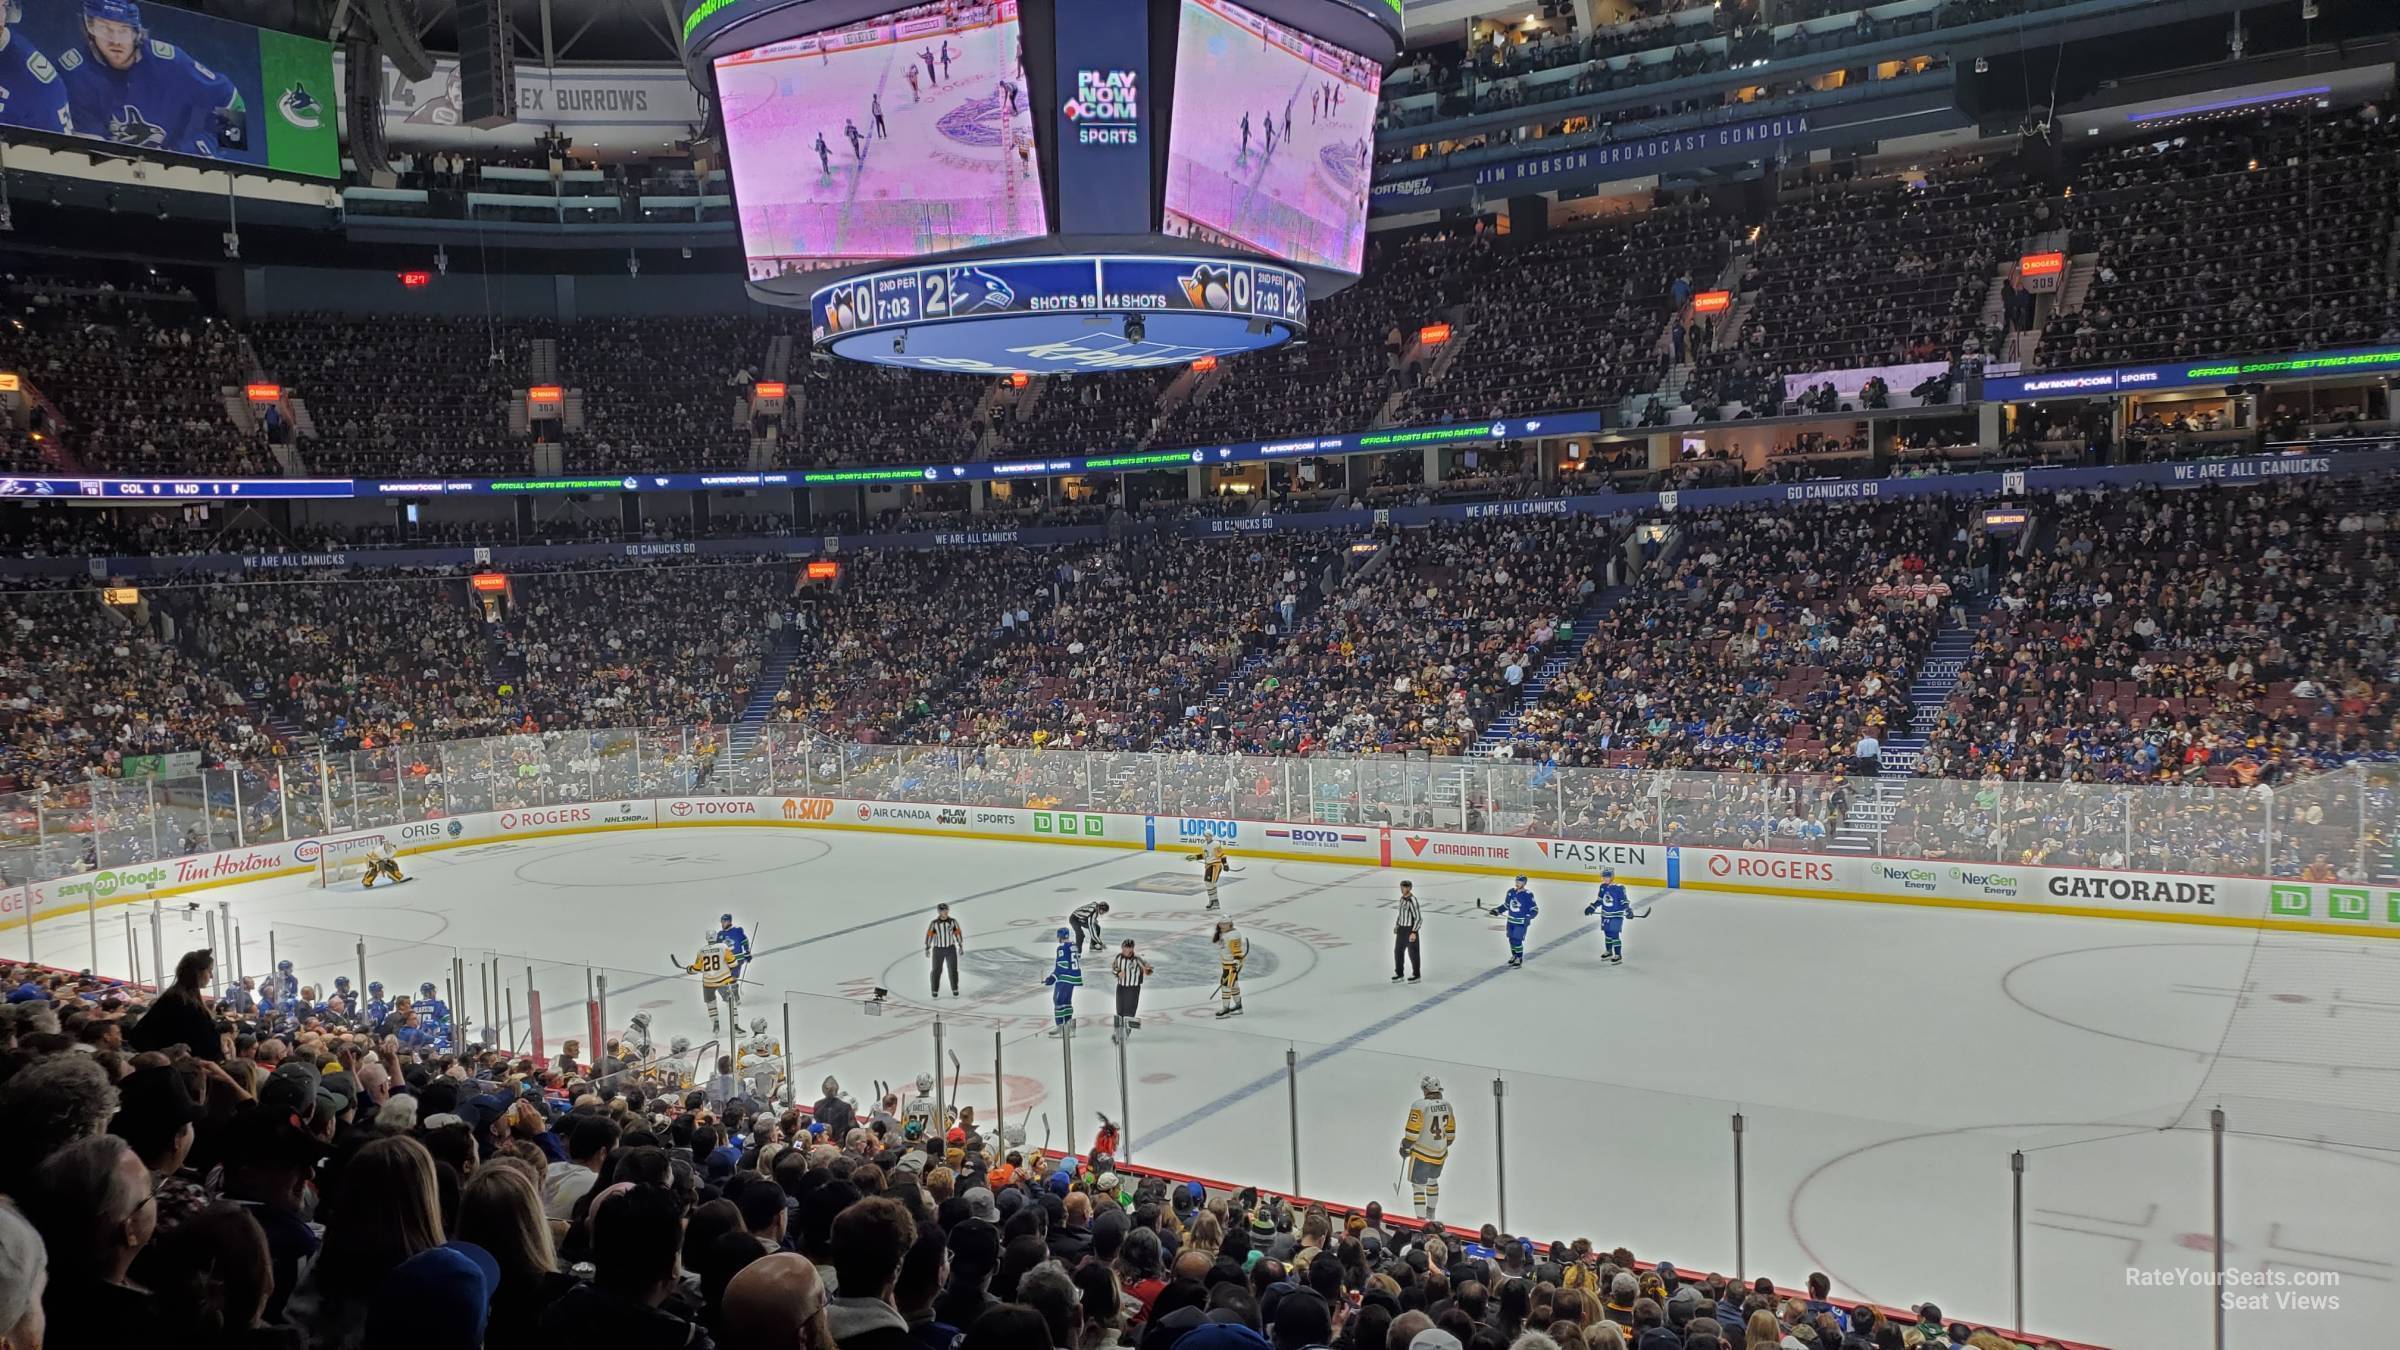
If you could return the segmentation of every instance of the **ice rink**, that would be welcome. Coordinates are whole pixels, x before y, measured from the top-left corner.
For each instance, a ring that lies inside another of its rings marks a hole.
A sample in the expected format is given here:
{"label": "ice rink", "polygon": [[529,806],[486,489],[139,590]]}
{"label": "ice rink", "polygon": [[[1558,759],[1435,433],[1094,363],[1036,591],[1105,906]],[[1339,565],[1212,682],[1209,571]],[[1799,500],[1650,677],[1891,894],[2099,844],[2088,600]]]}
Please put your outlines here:
{"label": "ice rink", "polygon": [[[1421,1074],[1440,1074],[1461,1117],[1441,1217],[1467,1226],[1501,1218],[1539,1239],[1585,1236],[1693,1270],[1736,1267],[1733,1113],[1743,1113],[1743,1269],[1792,1285],[1821,1268],[1844,1294],[1996,1323],[2010,1320],[2011,1150],[2024,1150],[2026,1321],[2044,1333],[2123,1348],[2206,1345],[2212,1292],[2131,1282],[2187,1280],[2209,1269],[2210,1139],[2206,1129],[2163,1129],[2238,1088],[2225,1150],[2227,1248],[2234,1268],[2293,1283],[2235,1291],[2267,1305],[2232,1315],[2234,1345],[2351,1344],[2400,1315],[2400,1153],[2317,1143],[2308,1122],[2353,1141],[2372,1129],[2400,1071],[2400,944],[2255,934],[2243,930],[1675,891],[1627,930],[1627,963],[1606,968],[1584,887],[1541,882],[1526,967],[1510,971],[1498,925],[1472,907],[1506,888],[1497,878],[1247,859],[1222,894],[1252,946],[1241,1018],[1213,1018],[1217,969],[1195,868],[1175,853],[774,828],[666,828],[477,845],[405,858],[413,880],[395,892],[285,878],[203,891],[198,914],[166,901],[165,959],[205,939],[204,917],[226,903],[253,974],[284,958],[320,987],[359,966],[397,993],[467,962],[466,1013],[482,1017],[478,963],[497,953],[507,989],[492,1018],[527,1041],[530,992],[541,994],[546,1052],[587,1034],[586,977],[607,976],[609,1033],[648,1010],[659,1038],[711,1039],[695,979],[668,975],[729,909],[755,938],[742,1018],[790,1019],[803,1101],[829,1073],[857,1096],[933,1069],[937,1011],[966,1103],[989,1122],[998,1086],[1034,1144],[1087,1145],[1099,1110],[1125,1114],[1134,1161],[1282,1189],[1294,1182],[1288,1049],[1296,1056],[1300,1189],[1328,1201],[1395,1203],[1398,1133]],[[1042,976],[1067,911],[1104,898],[1110,946],[1130,935],[1157,967],[1119,1064],[1105,954],[1088,958],[1073,1057],[1074,1118]],[[131,936],[149,967],[147,905],[46,921],[30,939],[40,960],[122,973]],[[1423,982],[1392,984],[1388,904],[1402,875],[1415,879],[1428,917]],[[967,934],[961,999],[928,1000],[924,926],[945,899]],[[2238,1133],[2269,1096],[2303,1101],[2272,1119],[2279,1138]],[[891,992],[879,1016],[861,1002],[878,985]]]}

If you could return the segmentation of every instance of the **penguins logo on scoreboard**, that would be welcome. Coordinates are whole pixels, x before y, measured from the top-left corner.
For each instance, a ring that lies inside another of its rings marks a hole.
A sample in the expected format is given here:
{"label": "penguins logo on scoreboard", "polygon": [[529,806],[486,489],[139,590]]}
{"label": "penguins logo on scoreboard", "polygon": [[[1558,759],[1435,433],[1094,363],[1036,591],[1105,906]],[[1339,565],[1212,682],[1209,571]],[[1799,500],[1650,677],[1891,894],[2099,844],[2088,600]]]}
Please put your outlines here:
{"label": "penguins logo on scoreboard", "polygon": [[1230,312],[1236,308],[1236,283],[1234,270],[1230,267],[1202,265],[1180,278],[1180,288],[1188,304],[1197,309]]}

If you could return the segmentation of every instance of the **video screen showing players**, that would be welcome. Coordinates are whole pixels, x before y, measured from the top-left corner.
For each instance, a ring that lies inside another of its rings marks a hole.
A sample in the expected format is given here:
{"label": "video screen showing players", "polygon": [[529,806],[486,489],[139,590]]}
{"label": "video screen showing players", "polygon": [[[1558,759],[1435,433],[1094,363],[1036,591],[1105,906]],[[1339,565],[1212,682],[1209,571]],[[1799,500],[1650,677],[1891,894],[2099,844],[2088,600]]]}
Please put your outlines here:
{"label": "video screen showing players", "polygon": [[1356,273],[1361,270],[1380,65],[1366,58],[1271,21],[1228,0],[1183,0],[1164,209],[1165,233],[1208,240],[1296,262]]}
{"label": "video screen showing players", "polygon": [[981,4],[928,4],[897,11],[853,27],[792,39],[720,58],[714,66],[750,279],[997,243],[1043,234],[1048,229],[1022,60],[1016,0]]}

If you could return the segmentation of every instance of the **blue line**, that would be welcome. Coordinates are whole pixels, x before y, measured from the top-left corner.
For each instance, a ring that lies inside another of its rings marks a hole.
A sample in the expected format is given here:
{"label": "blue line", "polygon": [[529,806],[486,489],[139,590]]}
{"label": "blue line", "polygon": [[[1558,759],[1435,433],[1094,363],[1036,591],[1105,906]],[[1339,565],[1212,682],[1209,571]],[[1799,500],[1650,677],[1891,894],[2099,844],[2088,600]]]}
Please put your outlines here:
{"label": "blue line", "polygon": [[[1429,996],[1299,1060],[1297,1068],[1311,1067],[1357,1047],[1370,1039],[1434,1009],[1512,969],[1503,963],[1470,977],[1456,985]],[[1147,1148],[1208,1119],[1285,1080],[1286,1073],[1280,1070],[1255,1079],[1163,1126],[1141,1133],[1140,1141]],[[1575,941],[1601,928],[1595,921],[1578,926],[1556,942],[1547,943],[1527,955],[1528,964],[1554,951],[1569,949]]]}

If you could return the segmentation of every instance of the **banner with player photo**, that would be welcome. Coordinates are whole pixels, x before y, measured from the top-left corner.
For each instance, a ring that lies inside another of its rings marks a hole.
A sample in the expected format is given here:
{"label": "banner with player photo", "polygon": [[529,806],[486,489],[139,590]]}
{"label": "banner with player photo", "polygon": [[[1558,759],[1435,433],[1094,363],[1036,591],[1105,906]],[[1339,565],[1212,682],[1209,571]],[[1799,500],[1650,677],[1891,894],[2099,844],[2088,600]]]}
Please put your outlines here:
{"label": "banner with player photo", "polygon": [[265,169],[331,179],[340,174],[332,48],[327,42],[220,20],[140,0],[50,0],[39,5],[0,6],[0,126],[106,142],[127,152],[231,161]]}

